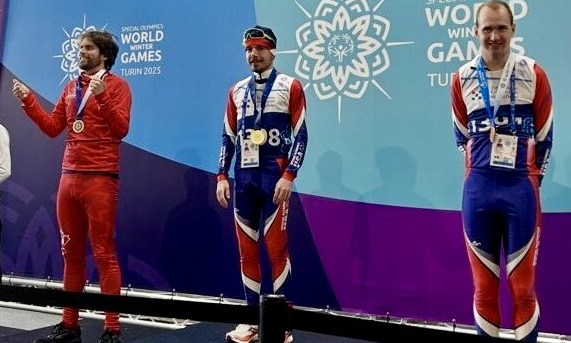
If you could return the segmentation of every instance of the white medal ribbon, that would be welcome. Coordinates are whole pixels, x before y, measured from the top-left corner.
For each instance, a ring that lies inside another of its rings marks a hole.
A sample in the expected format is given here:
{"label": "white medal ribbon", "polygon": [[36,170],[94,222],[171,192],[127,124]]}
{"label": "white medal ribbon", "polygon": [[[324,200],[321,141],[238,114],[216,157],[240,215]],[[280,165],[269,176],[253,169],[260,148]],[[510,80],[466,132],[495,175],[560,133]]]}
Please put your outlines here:
{"label": "white medal ribbon", "polygon": [[[509,58],[504,67],[498,85],[496,92],[495,92],[493,101],[494,103],[493,118],[495,119],[498,110],[500,105],[501,100],[510,84],[509,80],[510,80],[511,75],[514,70],[515,60],[515,56],[512,52]],[[495,123],[490,123],[493,128]]]}
{"label": "white medal ribbon", "polygon": [[[89,97],[92,93],[91,90],[92,89],[88,87],[84,96],[77,111],[77,113],[81,113],[81,112],[85,106],[86,103]],[[94,76],[101,78],[102,81],[105,74],[107,71],[106,69],[100,69]]]}

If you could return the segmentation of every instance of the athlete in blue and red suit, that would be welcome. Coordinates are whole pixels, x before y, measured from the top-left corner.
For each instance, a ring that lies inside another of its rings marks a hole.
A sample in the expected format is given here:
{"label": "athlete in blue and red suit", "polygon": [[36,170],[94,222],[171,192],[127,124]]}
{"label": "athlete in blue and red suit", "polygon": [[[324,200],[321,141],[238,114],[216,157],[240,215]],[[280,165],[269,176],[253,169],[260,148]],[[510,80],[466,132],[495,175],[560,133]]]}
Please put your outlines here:
{"label": "athlete in blue and red suit", "polygon": [[[268,252],[271,269],[271,277],[274,293],[282,293],[290,274],[290,262],[287,244],[287,233],[286,228],[289,202],[294,179],[303,161],[306,150],[308,135],[305,120],[305,96],[301,83],[292,77],[278,72],[273,65],[277,40],[272,30],[266,27],[256,26],[244,32],[245,55],[253,74],[232,86],[229,90],[224,121],[217,179],[217,200],[223,207],[227,207],[230,196],[228,173],[232,160],[235,154],[234,217],[239,247],[242,277],[247,305],[258,306],[262,280],[258,242],[261,236]],[[241,325],[226,335],[227,341],[248,342],[258,339],[257,326]],[[287,332],[285,342],[291,342],[294,338]]]}
{"label": "athlete in blue and red suit", "polygon": [[535,270],[540,236],[541,220],[539,189],[548,161],[552,145],[552,97],[549,82],[545,72],[534,60],[511,52],[510,42],[515,32],[512,10],[504,1],[487,1],[477,10],[475,31],[480,42],[480,54],[464,65],[454,74],[451,89],[452,114],[457,145],[464,154],[466,171],[463,194],[462,213],[465,238],[475,288],[473,308],[477,330],[481,334],[498,337],[500,329],[499,287],[500,281],[500,257],[502,244],[505,253],[508,282],[512,300],[512,318],[516,340],[537,341],[540,310],[535,291]]}
{"label": "athlete in blue and red suit", "polygon": [[[127,82],[109,71],[115,62],[119,48],[111,33],[100,31],[87,31],[78,38],[80,76],[66,84],[53,110],[49,113],[45,111],[29,88],[17,80],[13,80],[13,93],[22,103],[23,110],[45,134],[54,138],[65,131],[66,137],[61,176],[57,196],[57,216],[61,237],[61,249],[64,262],[63,285],[65,291],[81,292],[84,288],[86,277],[86,239],[90,241],[94,260],[99,273],[101,293],[119,295],[121,288],[121,275],[115,247],[115,222],[117,209],[119,182],[119,145],[128,132],[132,100],[130,88]],[[70,343],[81,342],[78,309],[64,308],[63,319],[46,338],[38,339],[36,343]],[[99,343],[117,343],[121,341],[120,334],[119,313],[107,312],[104,323],[104,331]]]}

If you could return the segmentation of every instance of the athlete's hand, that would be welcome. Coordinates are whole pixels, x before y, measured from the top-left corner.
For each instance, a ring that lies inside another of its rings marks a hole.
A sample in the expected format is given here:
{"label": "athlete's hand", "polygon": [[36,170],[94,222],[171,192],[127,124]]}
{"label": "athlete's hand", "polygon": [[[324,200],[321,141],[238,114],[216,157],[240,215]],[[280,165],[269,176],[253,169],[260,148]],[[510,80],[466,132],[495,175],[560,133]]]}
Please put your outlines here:
{"label": "athlete's hand", "polygon": [[283,178],[280,178],[276,184],[274,192],[273,203],[277,205],[288,202],[290,199],[293,182],[287,179],[282,177]]}
{"label": "athlete's hand", "polygon": [[19,99],[19,100],[23,100],[30,92],[30,89],[26,86],[18,81],[17,79],[13,79],[13,87],[12,91],[15,97]]}
{"label": "athlete's hand", "polygon": [[228,201],[230,198],[230,189],[229,182],[226,180],[221,180],[217,182],[216,194],[217,200],[219,203],[223,208],[227,208],[228,206]]}
{"label": "athlete's hand", "polygon": [[89,82],[89,87],[94,95],[97,95],[104,92],[106,87],[106,82],[100,77],[96,75],[88,75],[91,79],[90,84]]}

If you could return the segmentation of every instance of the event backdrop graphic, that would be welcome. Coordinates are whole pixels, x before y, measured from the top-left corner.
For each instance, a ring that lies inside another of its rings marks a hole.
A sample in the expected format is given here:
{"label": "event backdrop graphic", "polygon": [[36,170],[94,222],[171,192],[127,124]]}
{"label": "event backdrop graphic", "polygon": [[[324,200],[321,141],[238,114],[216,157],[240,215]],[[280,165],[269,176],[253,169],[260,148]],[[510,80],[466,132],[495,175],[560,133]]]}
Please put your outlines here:
{"label": "event backdrop graphic", "polygon": [[[472,324],[472,283],[462,233],[460,214],[463,162],[454,142],[449,95],[451,73],[479,52],[473,33],[474,16],[481,1],[459,0],[171,0],[123,1],[4,0],[2,67],[0,78],[0,118],[11,134],[13,176],[2,186],[4,228],[2,246],[3,273],[30,277],[60,279],[62,270],[55,202],[65,135],[50,140],[25,116],[11,93],[13,77],[31,87],[46,108],[51,109],[64,85],[78,76],[76,37],[87,30],[108,30],[116,36],[120,51],[112,72],[125,78],[132,87],[133,103],[131,129],[122,146],[120,206],[117,224],[117,242],[125,286],[241,298],[242,291],[235,234],[232,227],[232,211],[220,208],[215,201],[215,178],[225,102],[230,85],[249,74],[241,39],[244,29],[257,24],[273,27],[278,39],[277,69],[301,80],[306,92],[309,141],[307,156],[296,182],[288,226],[292,259],[293,281],[289,296],[294,304],[422,319]],[[571,300],[565,286],[571,279],[569,271],[561,268],[571,262],[571,253],[563,244],[571,239],[568,225],[571,218],[571,136],[563,133],[571,127],[569,87],[570,79],[563,59],[571,54],[568,37],[571,32],[566,15],[571,9],[569,0],[510,0],[517,26],[512,51],[533,57],[547,70],[555,102],[555,139],[552,159],[542,189],[544,211],[537,286],[541,309],[541,331],[570,334]],[[505,327],[510,327],[509,292],[503,283],[501,301]],[[97,272],[91,261],[88,281],[97,283]]]}

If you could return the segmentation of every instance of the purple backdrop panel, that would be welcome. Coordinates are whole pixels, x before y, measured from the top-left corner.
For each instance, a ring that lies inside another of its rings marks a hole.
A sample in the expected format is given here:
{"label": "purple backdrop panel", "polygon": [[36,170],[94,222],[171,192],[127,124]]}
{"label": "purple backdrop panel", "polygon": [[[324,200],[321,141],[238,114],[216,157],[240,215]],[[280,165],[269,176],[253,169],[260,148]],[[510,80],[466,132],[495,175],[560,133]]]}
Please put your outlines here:
{"label": "purple backdrop panel", "polygon": [[568,245],[571,240],[571,232],[570,228],[571,218],[571,213],[548,213],[543,215],[543,224],[540,243],[537,266],[536,289],[542,317],[540,327],[541,331],[550,332],[555,332],[567,335],[571,334],[571,297],[569,293],[569,285],[571,281],[571,251]]}
{"label": "purple backdrop panel", "polygon": [[[472,282],[464,244],[460,213],[456,211],[429,210],[348,202],[305,195],[302,199],[308,220],[330,282],[342,308],[346,310],[428,320],[449,321],[454,319],[460,323],[472,324]],[[571,233],[564,231],[564,223],[569,221],[570,215],[544,215],[545,225],[539,262],[538,279],[538,293],[542,310],[542,332],[561,332],[566,327],[563,318],[571,318],[571,301],[568,296],[562,303],[559,297],[565,297],[564,285],[570,280],[568,275],[562,275],[561,270],[550,266],[562,265],[558,261],[569,261],[571,254],[554,240],[562,238],[571,239]],[[509,293],[504,281],[501,288],[501,300],[505,326],[510,327]]]}

